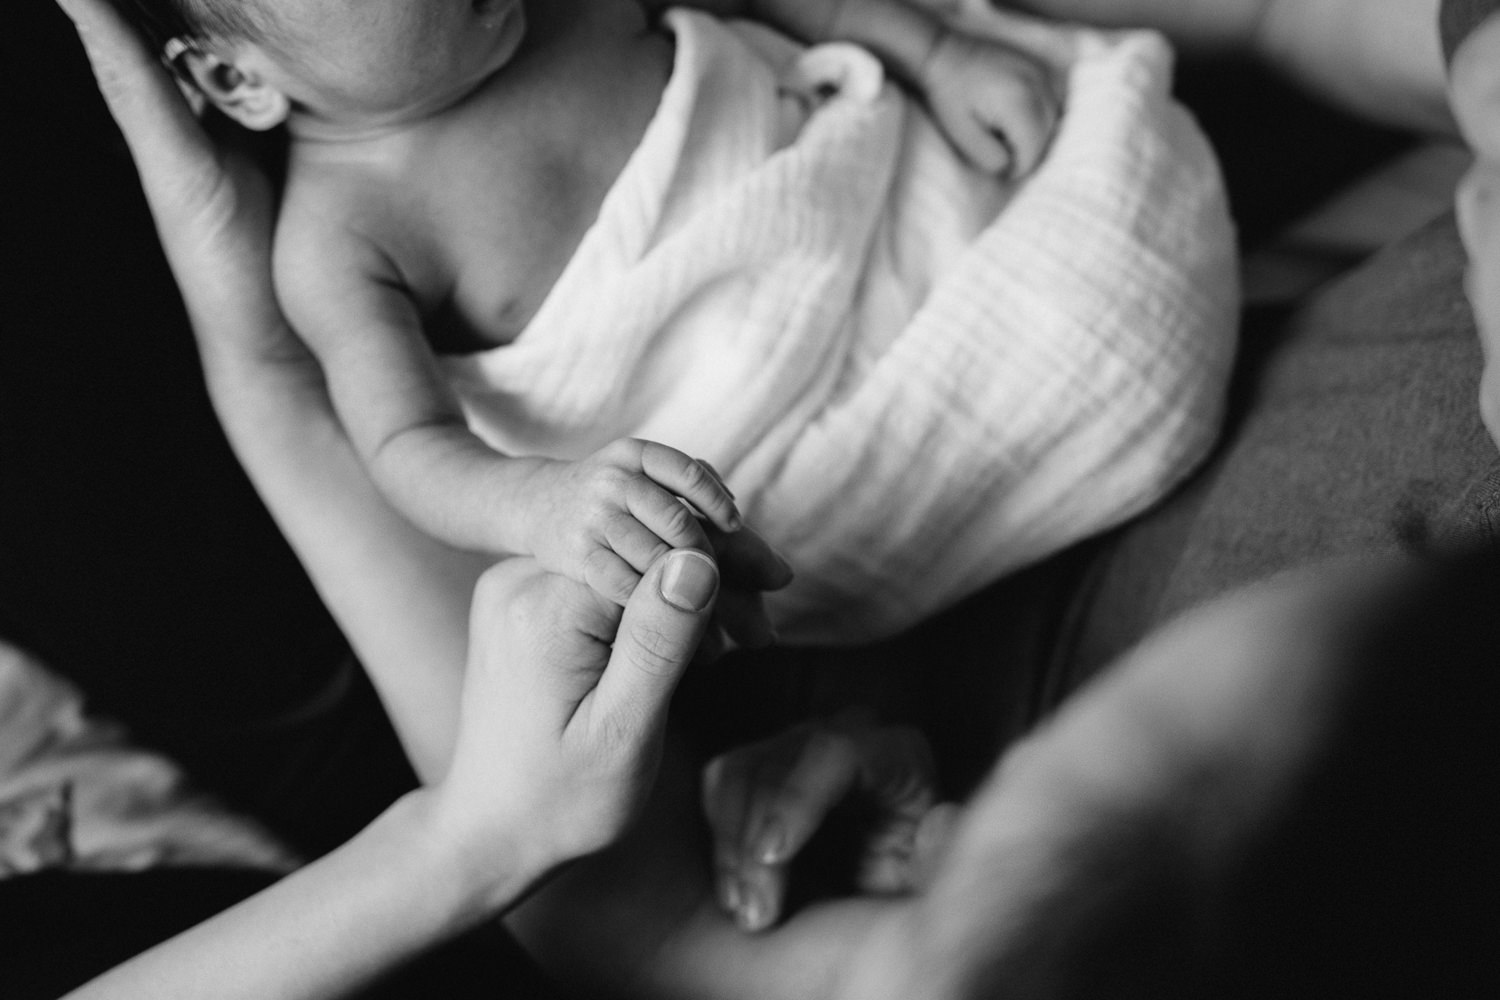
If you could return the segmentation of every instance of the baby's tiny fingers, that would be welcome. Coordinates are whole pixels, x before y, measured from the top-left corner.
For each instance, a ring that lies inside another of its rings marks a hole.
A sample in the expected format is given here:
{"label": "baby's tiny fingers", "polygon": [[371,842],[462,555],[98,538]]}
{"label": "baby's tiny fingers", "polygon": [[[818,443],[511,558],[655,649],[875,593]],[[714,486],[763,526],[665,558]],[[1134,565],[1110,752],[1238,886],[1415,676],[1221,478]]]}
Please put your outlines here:
{"label": "baby's tiny fingers", "polygon": [[626,508],[636,521],[672,548],[695,548],[713,554],[708,537],[695,514],[666,488],[648,479],[637,477],[626,488],[624,499]]}
{"label": "baby's tiny fingers", "polygon": [[646,476],[663,487],[687,500],[722,530],[731,532],[739,529],[742,521],[732,495],[715,474],[711,472],[702,464],[678,450],[659,443],[646,441],[641,443],[640,466]]}
{"label": "baby's tiny fingers", "polygon": [[628,509],[617,509],[608,515],[603,525],[603,537],[608,546],[638,573],[643,574],[672,547],[650,529],[641,523]]}
{"label": "baby's tiny fingers", "polygon": [[760,649],[776,644],[778,637],[765,606],[761,592],[732,588],[724,588],[717,610],[718,619],[728,637],[745,649]]}
{"label": "baby's tiny fingers", "polygon": [[582,567],[583,583],[606,599],[624,607],[642,576],[616,553],[604,547],[593,547],[585,558]]}
{"label": "baby's tiny fingers", "polygon": [[737,499],[732,491],[729,487],[725,478],[714,465],[707,460],[702,458],[695,459],[705,470],[711,474],[731,500]]}
{"label": "baby's tiny fingers", "polygon": [[726,584],[754,590],[778,590],[789,584],[794,577],[792,566],[752,528],[747,526],[733,533],[723,533],[710,525],[707,534],[722,568]]}

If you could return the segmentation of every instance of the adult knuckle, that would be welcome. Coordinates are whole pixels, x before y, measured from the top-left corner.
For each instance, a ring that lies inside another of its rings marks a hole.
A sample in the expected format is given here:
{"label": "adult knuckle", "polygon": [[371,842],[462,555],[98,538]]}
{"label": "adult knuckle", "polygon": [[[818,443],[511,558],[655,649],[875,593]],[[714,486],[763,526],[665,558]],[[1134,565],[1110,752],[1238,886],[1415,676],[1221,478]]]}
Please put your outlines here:
{"label": "adult knuckle", "polygon": [[631,660],[640,670],[654,677],[665,677],[673,675],[682,656],[682,646],[677,636],[657,623],[647,621],[637,623],[632,631],[628,647]]}

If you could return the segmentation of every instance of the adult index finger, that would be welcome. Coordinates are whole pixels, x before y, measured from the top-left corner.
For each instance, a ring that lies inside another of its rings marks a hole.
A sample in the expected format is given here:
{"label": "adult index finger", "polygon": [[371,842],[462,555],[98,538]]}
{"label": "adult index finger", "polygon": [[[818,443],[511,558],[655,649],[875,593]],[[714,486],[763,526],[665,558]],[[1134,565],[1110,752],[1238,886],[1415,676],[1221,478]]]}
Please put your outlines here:
{"label": "adult index finger", "polygon": [[148,192],[156,202],[164,184],[181,183],[184,178],[210,175],[217,170],[213,149],[171,77],[137,33],[109,0],[57,0],[58,6],[70,18],[80,38],[109,111],[126,139]]}

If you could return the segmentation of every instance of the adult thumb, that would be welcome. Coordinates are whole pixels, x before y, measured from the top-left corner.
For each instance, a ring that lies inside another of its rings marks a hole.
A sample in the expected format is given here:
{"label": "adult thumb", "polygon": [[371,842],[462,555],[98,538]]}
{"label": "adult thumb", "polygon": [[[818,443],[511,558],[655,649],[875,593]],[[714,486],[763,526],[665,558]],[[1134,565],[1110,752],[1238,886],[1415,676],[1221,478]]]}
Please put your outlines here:
{"label": "adult thumb", "polygon": [[717,564],[702,551],[679,548],[663,555],[650,567],[627,602],[605,671],[598,683],[595,695],[599,709],[621,726],[643,735],[661,722],[673,689],[695,654],[710,621],[719,583]]}

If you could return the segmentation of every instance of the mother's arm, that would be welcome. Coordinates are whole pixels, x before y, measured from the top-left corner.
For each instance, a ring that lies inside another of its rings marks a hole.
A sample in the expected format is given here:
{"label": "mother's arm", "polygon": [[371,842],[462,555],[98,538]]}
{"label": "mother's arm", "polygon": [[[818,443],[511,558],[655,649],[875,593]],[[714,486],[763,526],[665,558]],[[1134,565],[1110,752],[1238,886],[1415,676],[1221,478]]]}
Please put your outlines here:
{"label": "mother's arm", "polygon": [[1454,132],[1445,96],[1443,62],[1436,29],[1439,0],[1119,0],[1004,0],[1011,5],[1053,17],[1109,26],[1158,28],[1186,51],[1208,53],[1238,50],[1253,53],[1309,90],[1352,112],[1386,124],[1443,134]]}
{"label": "mother's arm", "polygon": [[[57,0],[77,25],[111,110],[131,147],[161,238],[195,330],[211,397],[236,454],[364,662],[420,775],[430,783],[444,778],[453,751],[468,644],[467,607],[485,561],[439,544],[414,530],[386,504],[363,471],[330,406],[320,370],[276,308],[269,269],[273,198],[264,174],[226,142],[211,140],[108,0]],[[772,967],[799,983],[829,976],[826,952],[796,945],[837,935],[811,934],[751,944],[701,894],[694,874],[707,866],[689,848],[695,831],[677,824],[696,800],[692,774],[676,770],[681,783],[661,797],[655,827],[639,831],[627,858],[589,866],[537,896],[525,923],[537,934],[556,926],[584,935],[556,942],[601,969],[654,952],[668,962],[661,978],[710,982],[732,996],[735,981],[762,995],[778,995],[760,969]],[[754,590],[784,575],[783,565],[750,531],[726,538]],[[259,904],[200,933],[200,948],[236,950],[267,909]],[[327,867],[282,888],[284,904],[299,908],[317,902],[343,881]],[[432,869],[424,866],[367,888],[366,901],[381,907]],[[644,910],[635,896],[616,906],[610,901],[633,888],[631,874],[648,871],[673,879],[680,894],[650,885]],[[349,848],[366,861],[391,851],[405,829],[390,820],[388,837],[373,833]],[[749,600],[726,612],[724,624],[754,633],[760,606]],[[840,934],[858,934],[863,926],[835,918]],[[807,990],[789,987],[779,995],[808,996]],[[589,920],[577,919],[580,905],[592,907]],[[725,566],[725,584],[733,585],[735,570]],[[334,861],[345,873],[361,866]],[[788,963],[788,952],[808,957]]]}
{"label": "mother's arm", "polygon": [[235,453],[372,676],[416,769],[430,780],[442,775],[450,754],[465,650],[468,600],[486,560],[440,545],[414,529],[388,506],[368,479],[332,410],[320,369],[279,313],[268,267],[275,204],[268,180],[247,154],[210,139],[168,78],[109,3],[98,0],[58,0],[77,26],[110,109],[130,147],[165,251],[192,320],[212,401]]}
{"label": "mother's arm", "polygon": [[[312,998],[342,996],[424,948],[506,909],[561,862],[601,848],[621,832],[653,785],[669,695],[707,627],[719,576],[701,552],[673,552],[652,567],[623,612],[570,581],[541,573],[527,560],[511,560],[480,575],[478,562],[435,546],[407,528],[376,498],[331,414],[318,371],[278,315],[267,278],[271,199],[263,177],[249,162],[212,143],[107,0],[60,0],[82,36],[108,102],[133,150],[167,250],[200,336],[211,391],[236,448],[358,644],[381,665],[383,689],[430,784],[403,797],[353,840],[263,892],[113,970],[80,990],[78,996],[124,997],[221,996]],[[413,711],[413,693],[438,716]]]}

